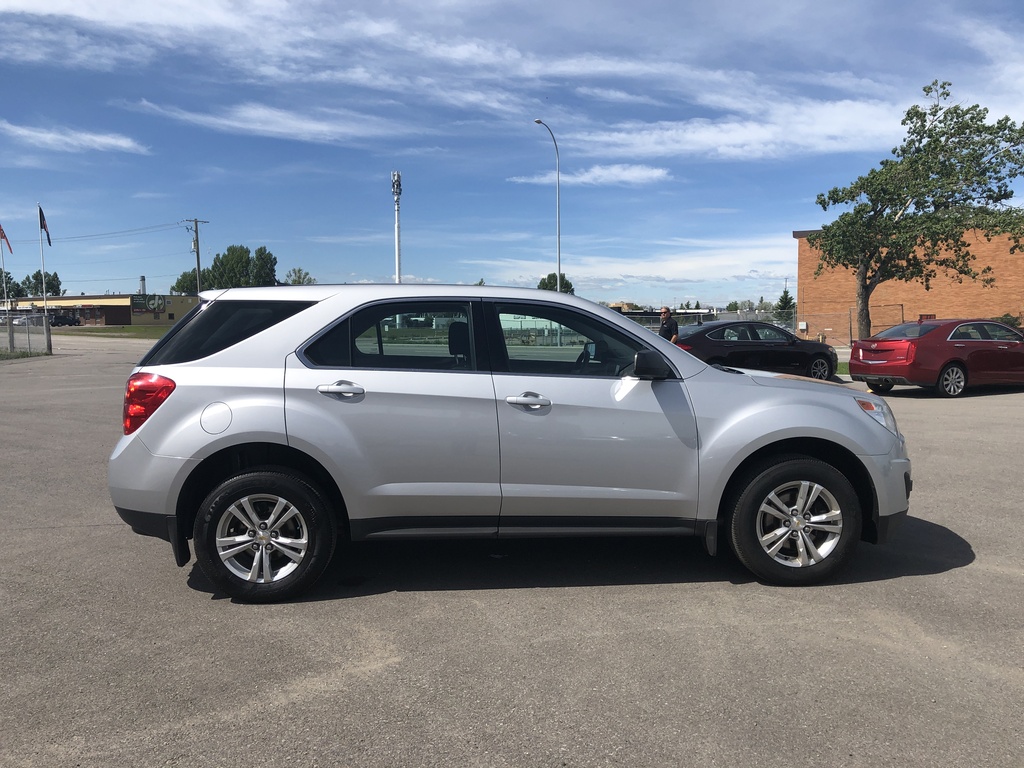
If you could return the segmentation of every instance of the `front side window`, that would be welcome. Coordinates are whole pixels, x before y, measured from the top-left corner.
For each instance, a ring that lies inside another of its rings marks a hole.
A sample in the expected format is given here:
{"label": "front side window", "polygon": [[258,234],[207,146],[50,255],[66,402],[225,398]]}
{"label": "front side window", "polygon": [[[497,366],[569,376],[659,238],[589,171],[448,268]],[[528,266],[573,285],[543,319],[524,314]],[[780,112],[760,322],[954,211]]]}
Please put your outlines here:
{"label": "front side window", "polygon": [[632,365],[636,352],[644,348],[640,342],[595,318],[565,308],[511,303],[495,305],[506,359],[495,365],[497,370],[505,366],[510,373],[620,377]]}
{"label": "front side window", "polygon": [[762,341],[781,342],[787,342],[790,338],[783,330],[766,325],[753,326],[757,335]]}
{"label": "front side window", "polygon": [[1006,326],[995,323],[985,323],[984,328],[989,338],[998,341],[1004,341],[1021,342],[1024,338],[1020,333]]}
{"label": "front side window", "polygon": [[304,351],[305,358],[315,366],[425,370],[477,370],[478,366],[469,304],[465,302],[439,302],[435,300],[379,304],[359,310],[312,342]]}

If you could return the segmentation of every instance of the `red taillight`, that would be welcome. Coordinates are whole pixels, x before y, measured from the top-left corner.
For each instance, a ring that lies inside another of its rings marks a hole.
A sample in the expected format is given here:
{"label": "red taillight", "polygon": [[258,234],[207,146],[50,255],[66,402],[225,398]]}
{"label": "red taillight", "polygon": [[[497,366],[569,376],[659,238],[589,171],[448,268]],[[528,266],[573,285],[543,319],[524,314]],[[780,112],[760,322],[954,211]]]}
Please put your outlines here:
{"label": "red taillight", "polygon": [[690,345],[684,344],[680,342],[676,342],[676,346],[684,350],[689,352],[693,349],[692,345]]}
{"label": "red taillight", "polygon": [[133,433],[148,419],[173,391],[176,385],[172,380],[155,374],[134,374],[127,382],[124,401],[123,416],[123,427],[125,435]]}
{"label": "red taillight", "polygon": [[909,364],[913,362],[915,357],[917,344],[916,341],[909,341],[907,346],[906,357],[906,363]]}

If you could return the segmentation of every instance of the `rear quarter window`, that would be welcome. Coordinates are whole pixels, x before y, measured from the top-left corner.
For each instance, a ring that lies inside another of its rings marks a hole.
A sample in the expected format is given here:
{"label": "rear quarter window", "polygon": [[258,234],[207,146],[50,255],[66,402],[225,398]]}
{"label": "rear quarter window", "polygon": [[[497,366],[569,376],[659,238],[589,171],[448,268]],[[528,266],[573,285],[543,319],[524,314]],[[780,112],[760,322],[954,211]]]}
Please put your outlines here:
{"label": "rear quarter window", "polygon": [[139,366],[173,364],[194,361],[222,351],[275,325],[311,306],[314,302],[278,301],[214,301],[202,305],[195,313],[187,316],[144,357]]}

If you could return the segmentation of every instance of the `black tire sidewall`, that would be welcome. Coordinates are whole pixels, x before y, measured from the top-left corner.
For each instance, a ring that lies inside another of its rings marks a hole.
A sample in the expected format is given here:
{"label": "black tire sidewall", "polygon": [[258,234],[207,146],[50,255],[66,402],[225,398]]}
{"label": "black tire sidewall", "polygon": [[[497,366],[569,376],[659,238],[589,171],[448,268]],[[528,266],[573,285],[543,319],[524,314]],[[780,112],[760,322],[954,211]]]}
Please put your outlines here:
{"label": "black tire sidewall", "polygon": [[[861,535],[862,515],[859,500],[851,483],[840,471],[828,463],[804,456],[779,457],[755,467],[741,485],[729,519],[730,542],[736,555],[743,565],[763,581],[776,585],[797,586],[816,584],[832,575],[846,564],[856,547]],[[810,566],[792,567],[778,563],[765,552],[757,538],[757,515],[761,503],[769,493],[783,484],[796,480],[808,480],[822,485],[836,498],[843,513],[843,528],[837,547],[823,560]]]}
{"label": "black tire sidewall", "polygon": [[830,361],[826,357],[818,355],[813,358],[808,365],[807,372],[807,376],[811,378],[815,378],[813,375],[813,370],[816,363],[820,361],[824,362],[827,368],[828,375],[822,380],[829,380],[833,377],[835,372]]}
{"label": "black tire sidewall", "polygon": [[[233,598],[246,602],[272,602],[291,598],[309,589],[326,569],[333,555],[337,537],[336,524],[323,498],[314,485],[300,476],[262,470],[240,474],[221,483],[204,500],[197,515],[194,528],[194,540],[197,562],[216,588]],[[253,584],[240,579],[226,568],[217,553],[215,539],[219,522],[232,504],[242,497],[254,494],[273,494],[285,499],[299,508],[307,526],[309,544],[302,561],[294,572],[279,581],[266,584]]]}

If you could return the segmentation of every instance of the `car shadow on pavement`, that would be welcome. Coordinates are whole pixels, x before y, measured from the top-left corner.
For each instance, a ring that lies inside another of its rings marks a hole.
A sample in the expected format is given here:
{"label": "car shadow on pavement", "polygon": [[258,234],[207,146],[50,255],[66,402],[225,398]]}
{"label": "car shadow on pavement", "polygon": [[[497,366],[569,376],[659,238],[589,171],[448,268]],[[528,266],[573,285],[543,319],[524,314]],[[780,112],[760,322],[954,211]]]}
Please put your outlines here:
{"label": "car shadow on pavement", "polygon": [[[322,601],[396,592],[585,587],[620,585],[729,582],[737,585],[755,582],[755,578],[740,564],[722,540],[718,557],[708,556],[697,538],[579,538],[441,541],[435,540],[341,543],[332,564],[316,587],[297,601]],[[849,568],[823,585],[860,583],[940,573],[968,565],[976,558],[970,544],[949,529],[917,518],[907,518],[886,545],[876,546],[861,543]],[[223,600],[195,564],[187,582],[192,588]]]}

